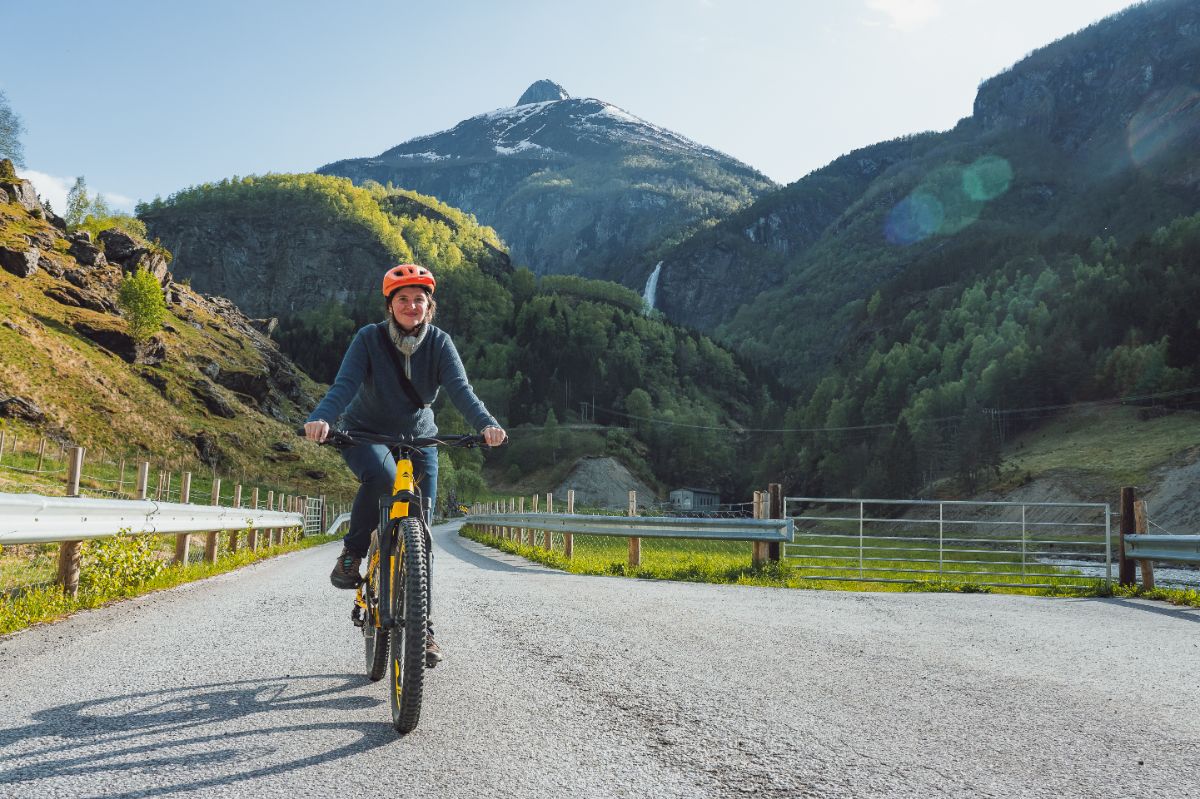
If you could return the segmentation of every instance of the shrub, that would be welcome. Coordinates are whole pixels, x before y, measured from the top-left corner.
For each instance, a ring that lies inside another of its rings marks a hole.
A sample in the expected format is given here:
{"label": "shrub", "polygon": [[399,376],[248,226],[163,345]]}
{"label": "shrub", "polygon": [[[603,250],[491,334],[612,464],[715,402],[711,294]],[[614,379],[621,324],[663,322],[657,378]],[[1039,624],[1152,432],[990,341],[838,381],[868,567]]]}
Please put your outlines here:
{"label": "shrub", "polygon": [[157,279],[142,266],[134,273],[126,274],[119,287],[118,303],[127,320],[131,337],[138,343],[145,342],[161,329],[166,315],[166,305],[162,289]]}

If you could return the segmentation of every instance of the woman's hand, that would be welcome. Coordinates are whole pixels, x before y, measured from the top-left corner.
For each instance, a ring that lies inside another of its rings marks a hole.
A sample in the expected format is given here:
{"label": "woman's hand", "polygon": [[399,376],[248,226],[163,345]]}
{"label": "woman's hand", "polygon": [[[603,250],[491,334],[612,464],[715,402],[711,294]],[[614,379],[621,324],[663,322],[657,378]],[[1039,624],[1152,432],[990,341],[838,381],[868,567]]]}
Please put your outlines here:
{"label": "woman's hand", "polygon": [[495,426],[490,426],[485,428],[482,432],[485,442],[490,447],[495,447],[501,445],[507,438],[507,434],[502,428]]}
{"label": "woman's hand", "polygon": [[328,423],[323,420],[316,420],[318,421],[306,422],[304,426],[305,434],[307,439],[312,441],[321,442],[325,440],[328,435],[330,428]]}

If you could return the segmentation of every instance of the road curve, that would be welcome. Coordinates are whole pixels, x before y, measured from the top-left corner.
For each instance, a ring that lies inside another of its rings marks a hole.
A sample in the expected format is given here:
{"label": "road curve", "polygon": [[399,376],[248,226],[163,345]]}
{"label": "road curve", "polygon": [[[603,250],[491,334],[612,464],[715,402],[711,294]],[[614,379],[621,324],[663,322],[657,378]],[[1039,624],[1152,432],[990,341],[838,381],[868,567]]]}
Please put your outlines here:
{"label": "road curve", "polygon": [[520,797],[1113,797],[1134,795],[1184,798],[1200,783],[1200,612],[1138,601],[1027,598],[1010,596],[817,592],[567,576],[480,547],[444,525],[435,532],[435,619],[447,661],[430,674],[420,727],[402,739],[392,731],[384,685],[363,678],[360,637],[349,621],[350,597],[327,584],[335,546],[294,553],[226,575],[89,612],[0,640],[0,797]]}

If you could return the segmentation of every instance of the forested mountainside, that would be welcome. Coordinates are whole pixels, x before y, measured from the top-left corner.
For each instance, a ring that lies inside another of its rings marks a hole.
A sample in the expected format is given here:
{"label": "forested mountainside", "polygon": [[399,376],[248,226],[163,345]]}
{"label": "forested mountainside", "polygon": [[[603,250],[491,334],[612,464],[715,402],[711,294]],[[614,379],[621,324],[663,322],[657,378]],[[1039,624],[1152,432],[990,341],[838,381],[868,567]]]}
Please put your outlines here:
{"label": "forested mountainside", "polygon": [[[293,453],[294,426],[305,418],[320,388],[284,356],[267,334],[268,322],[249,318],[226,299],[200,294],[171,273],[171,252],[146,238],[136,219],[90,217],[75,229],[42,205],[29,182],[16,176],[9,161],[0,161],[0,343],[4,366],[0,373],[0,415],[9,434],[28,438],[29,430],[58,442],[131,458],[153,459],[272,481],[293,491],[336,494],[350,483],[332,469],[333,453]],[[158,297],[157,326],[137,332],[121,300],[123,286],[140,273],[142,287]]]}
{"label": "forested mountainside", "polygon": [[[474,386],[491,410],[513,430],[513,446],[522,456],[513,460],[505,477],[517,482],[525,472],[555,461],[561,445],[557,422],[583,415],[619,427],[599,436],[599,446],[670,483],[749,486],[749,475],[736,471],[736,439],[713,431],[655,426],[652,418],[725,429],[754,420],[769,403],[759,378],[751,379],[744,366],[708,338],[646,315],[639,294],[614,284],[571,276],[536,276],[526,268],[513,269],[494,233],[462,212],[413,192],[352,185],[348,179],[319,175],[274,175],[237,179],[191,189],[138,209],[150,232],[176,252],[175,272],[201,290],[220,291],[255,313],[280,319],[275,335],[284,351],[322,380],[331,380],[354,330],[384,317],[378,281],[388,264],[412,260],[431,266],[438,280],[436,324],[452,333]],[[461,430],[462,419],[443,401],[438,410],[439,424],[447,431]]]}
{"label": "forested mountainside", "polygon": [[590,98],[572,98],[552,81],[538,81],[514,105],[464,120],[452,129],[408,141],[372,158],[347,159],[323,166],[317,172],[350,177],[357,185],[370,181],[413,189],[468,212],[500,233],[515,261],[539,274],[572,274],[612,280],[640,290],[654,266],[657,252],[688,233],[741,208],[775,185],[765,176],[735,159],[636,117],[610,103]]}
{"label": "forested mountainside", "polygon": [[[1083,251],[1095,236],[1127,245],[1176,218],[1200,210],[1200,99],[1195,88],[1200,61],[1200,5],[1182,0],[1160,0],[1139,5],[1041,49],[980,86],[972,115],[948,132],[922,134],[857,150],[699,233],[664,255],[656,305],[674,320],[708,330],[775,365],[789,384],[808,385],[861,340],[861,308],[877,290],[888,296],[959,287],[1016,259]],[[714,280],[737,274],[741,303],[705,292]]]}
{"label": "forested mountainside", "polygon": [[[784,426],[795,431],[775,467],[811,493],[910,493],[932,476],[955,473],[971,484],[996,465],[1002,430],[1019,431],[1061,405],[1131,396],[1154,397],[1168,405],[1189,401],[1200,382],[1200,342],[1193,310],[1200,302],[1196,273],[1200,196],[1200,94],[1193,88],[1200,65],[1200,4],[1160,0],[1139,5],[1046,47],[981,85],[972,116],[947,133],[918,135],[853,152],[686,241],[664,257],[657,304],[670,318],[708,329],[753,362],[769,366],[797,392]],[[715,304],[702,291],[732,276],[746,301],[728,316],[728,287]]]}

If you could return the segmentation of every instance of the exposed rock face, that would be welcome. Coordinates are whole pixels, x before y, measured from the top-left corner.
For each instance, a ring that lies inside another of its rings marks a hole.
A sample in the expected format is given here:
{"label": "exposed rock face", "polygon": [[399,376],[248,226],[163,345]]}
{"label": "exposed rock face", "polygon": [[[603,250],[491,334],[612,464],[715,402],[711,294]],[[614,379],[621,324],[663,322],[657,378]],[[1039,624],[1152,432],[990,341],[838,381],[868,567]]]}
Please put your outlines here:
{"label": "exposed rock face", "polygon": [[16,180],[8,181],[0,180],[0,188],[8,197],[8,202],[14,202],[22,206],[26,211],[35,212],[40,216],[44,212],[37,196],[36,189],[29,180]]}
{"label": "exposed rock face", "polygon": [[0,397],[0,416],[27,421],[35,424],[39,424],[45,421],[45,414],[38,405],[31,400],[17,396],[6,395]]}
{"label": "exposed rock face", "polygon": [[145,268],[164,286],[171,282],[167,259],[161,252],[154,251],[125,232],[118,229],[110,229],[100,232],[99,238],[104,250],[104,256],[110,261],[117,263],[126,271],[132,272],[141,267]]}
{"label": "exposed rock face", "polygon": [[519,106],[533,103],[548,102],[570,99],[569,95],[562,86],[548,79],[544,79],[533,83],[521,96],[515,105]]}
{"label": "exposed rock face", "polygon": [[322,167],[317,172],[404,186],[475,214],[479,221],[496,229],[517,261],[539,273],[566,273],[614,279],[638,290],[652,265],[645,254],[667,236],[742,207],[774,186],[768,178],[731,157],[640,119],[608,103],[594,99],[572,99],[553,81],[538,81],[522,95],[517,106],[469,118],[451,130],[406,142],[374,158],[345,160]]}
{"label": "exposed rock face", "polygon": [[0,267],[20,278],[28,278],[37,271],[40,254],[39,248],[33,247],[22,250],[17,250],[4,247],[0,247]]}

